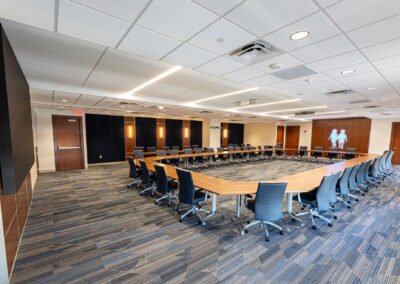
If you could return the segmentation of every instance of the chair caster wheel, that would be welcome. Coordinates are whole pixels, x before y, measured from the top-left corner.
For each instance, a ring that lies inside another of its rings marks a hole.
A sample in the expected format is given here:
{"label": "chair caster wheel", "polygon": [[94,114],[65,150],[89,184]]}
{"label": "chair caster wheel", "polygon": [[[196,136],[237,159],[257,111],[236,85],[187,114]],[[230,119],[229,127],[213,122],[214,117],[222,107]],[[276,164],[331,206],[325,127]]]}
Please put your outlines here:
{"label": "chair caster wheel", "polygon": [[358,197],[356,200],[355,198],[355,201],[359,201]]}
{"label": "chair caster wheel", "polygon": [[157,205],[157,202],[155,200],[154,204]]}
{"label": "chair caster wheel", "polygon": [[140,196],[143,196],[143,193],[140,193]]}
{"label": "chair caster wheel", "polygon": [[182,219],[178,219],[180,220],[178,221],[182,223]]}
{"label": "chair caster wheel", "polygon": [[177,210],[178,214],[181,215],[183,213],[179,210]]}
{"label": "chair caster wheel", "polygon": [[248,231],[246,228],[244,231],[247,235]]}
{"label": "chair caster wheel", "polygon": [[201,220],[198,220],[198,223],[199,225],[203,223],[202,222]]}
{"label": "chair caster wheel", "polygon": [[296,219],[294,218],[292,218],[292,222],[296,222]]}
{"label": "chair caster wheel", "polygon": [[337,216],[332,217],[335,219],[337,219]]}
{"label": "chair caster wheel", "polygon": [[242,229],[240,233],[242,235],[242,237],[245,233]]}
{"label": "chair caster wheel", "polygon": [[251,221],[247,220],[247,224],[250,224],[250,222]]}
{"label": "chair caster wheel", "polygon": [[284,235],[284,231],[282,231],[284,230],[280,231],[280,235]]}
{"label": "chair caster wheel", "polygon": [[333,224],[332,223],[328,223],[329,228],[330,227],[333,227]]}
{"label": "chair caster wheel", "polygon": [[221,216],[223,220],[225,220],[225,216],[223,215]]}
{"label": "chair caster wheel", "polygon": [[269,242],[269,237],[265,237],[265,241]]}
{"label": "chair caster wheel", "polygon": [[348,205],[347,208],[350,209],[351,209],[351,206]]}
{"label": "chair caster wheel", "polygon": [[317,229],[315,225],[313,225],[312,228],[314,230],[316,230]]}
{"label": "chair caster wheel", "polygon": [[365,196],[365,194],[363,193],[360,195]]}
{"label": "chair caster wheel", "polygon": [[206,221],[202,221],[202,226],[206,226]]}
{"label": "chair caster wheel", "polygon": [[168,207],[171,207],[171,204],[168,204]]}

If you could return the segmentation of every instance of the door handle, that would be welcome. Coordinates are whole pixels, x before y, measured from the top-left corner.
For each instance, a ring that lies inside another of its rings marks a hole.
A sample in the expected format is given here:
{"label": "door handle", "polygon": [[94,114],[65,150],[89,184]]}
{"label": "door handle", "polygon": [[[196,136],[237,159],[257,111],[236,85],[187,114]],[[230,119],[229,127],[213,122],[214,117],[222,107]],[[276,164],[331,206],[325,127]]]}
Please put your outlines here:
{"label": "door handle", "polygon": [[63,147],[59,145],[58,147],[58,151],[65,150],[81,149],[80,148],[80,146],[67,147]]}

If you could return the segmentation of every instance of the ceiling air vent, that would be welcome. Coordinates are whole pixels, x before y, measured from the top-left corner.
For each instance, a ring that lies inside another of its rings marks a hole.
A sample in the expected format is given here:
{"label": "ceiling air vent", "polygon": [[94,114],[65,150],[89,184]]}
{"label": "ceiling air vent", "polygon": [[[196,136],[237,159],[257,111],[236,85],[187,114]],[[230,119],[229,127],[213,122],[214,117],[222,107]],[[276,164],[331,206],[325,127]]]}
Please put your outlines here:
{"label": "ceiling air vent", "polygon": [[209,114],[213,112],[205,110],[204,111],[200,111],[199,113],[204,114]]}
{"label": "ceiling air vent", "polygon": [[282,52],[280,51],[264,41],[257,40],[253,42],[235,50],[230,55],[237,60],[239,60],[248,63],[253,63],[258,62],[270,57],[275,56]]}
{"label": "ceiling air vent", "polygon": [[304,65],[300,65],[302,66],[299,66],[280,71],[273,73],[270,74],[281,79],[286,80],[291,80],[307,76],[312,75],[318,73],[313,70],[309,68]]}
{"label": "ceiling air vent", "polygon": [[257,104],[258,100],[256,99],[250,99],[248,100],[243,100],[235,102],[234,103],[235,106],[237,107],[250,105],[255,104]]}
{"label": "ceiling air vent", "polygon": [[304,112],[299,112],[295,113],[295,116],[307,115],[311,115],[316,113],[313,111],[302,111]]}
{"label": "ceiling air vent", "polygon": [[362,107],[365,109],[370,109],[379,108],[382,106],[378,105],[371,105],[367,106]]}
{"label": "ceiling air vent", "polygon": [[350,89],[342,89],[344,90],[340,90],[328,92],[325,94],[329,96],[339,95],[343,95],[347,94],[354,93],[354,91]]}

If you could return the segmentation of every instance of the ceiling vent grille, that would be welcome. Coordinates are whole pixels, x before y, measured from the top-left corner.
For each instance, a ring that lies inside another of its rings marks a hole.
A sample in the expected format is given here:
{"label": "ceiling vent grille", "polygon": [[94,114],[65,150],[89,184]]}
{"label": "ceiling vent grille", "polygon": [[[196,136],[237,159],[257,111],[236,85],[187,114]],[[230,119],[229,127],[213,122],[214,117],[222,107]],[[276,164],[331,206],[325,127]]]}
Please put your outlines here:
{"label": "ceiling vent grille", "polygon": [[302,111],[304,112],[299,112],[295,113],[295,116],[310,115],[315,114],[315,112],[313,111]]}
{"label": "ceiling vent grille", "polygon": [[342,89],[344,90],[340,90],[328,92],[325,94],[329,96],[339,95],[343,95],[347,94],[354,93],[354,91],[350,89]]}
{"label": "ceiling vent grille", "polygon": [[378,105],[371,105],[367,106],[362,107],[365,109],[370,109],[379,108],[382,106]]}
{"label": "ceiling vent grille", "polygon": [[300,65],[302,66],[299,66],[280,71],[273,73],[270,74],[281,79],[286,80],[291,80],[295,79],[312,75],[318,73],[313,70],[309,68],[304,65]]}
{"label": "ceiling vent grille", "polygon": [[237,49],[232,52],[231,56],[237,60],[248,63],[253,63],[258,62],[270,57],[275,56],[281,53],[281,51],[275,48],[269,44],[261,40],[257,40],[253,42]]}
{"label": "ceiling vent grille", "polygon": [[201,114],[209,114],[213,112],[205,110],[203,111],[198,112]]}

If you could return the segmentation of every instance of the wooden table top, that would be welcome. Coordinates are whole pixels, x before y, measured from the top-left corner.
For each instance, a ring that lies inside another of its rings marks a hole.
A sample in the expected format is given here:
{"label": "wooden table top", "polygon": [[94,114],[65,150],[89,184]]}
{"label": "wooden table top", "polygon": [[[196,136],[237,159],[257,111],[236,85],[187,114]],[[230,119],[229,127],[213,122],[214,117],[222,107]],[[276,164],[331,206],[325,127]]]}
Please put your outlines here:
{"label": "wooden table top", "polygon": [[[372,160],[379,156],[378,154],[353,153],[351,154],[362,155],[356,158],[324,166],[295,174],[272,180],[250,181],[230,181],[210,176],[192,171],[193,181],[195,186],[216,194],[221,195],[254,194],[257,192],[258,182],[288,182],[286,193],[292,192],[294,193],[311,191],[320,185],[323,177],[343,170],[348,167],[361,163],[365,161]],[[265,151],[270,151],[274,149],[255,150],[233,151],[228,151],[212,153],[185,154],[179,155],[145,157],[144,160],[149,170],[155,172],[154,163],[164,165],[167,176],[177,180],[178,177],[176,171],[176,167],[159,163],[156,161],[163,159],[196,157],[201,156],[210,156],[220,154],[229,154]],[[299,150],[297,149],[279,149],[282,150]],[[337,151],[324,151],[327,152],[337,153]],[[138,160],[135,160],[136,164],[140,165]]]}

